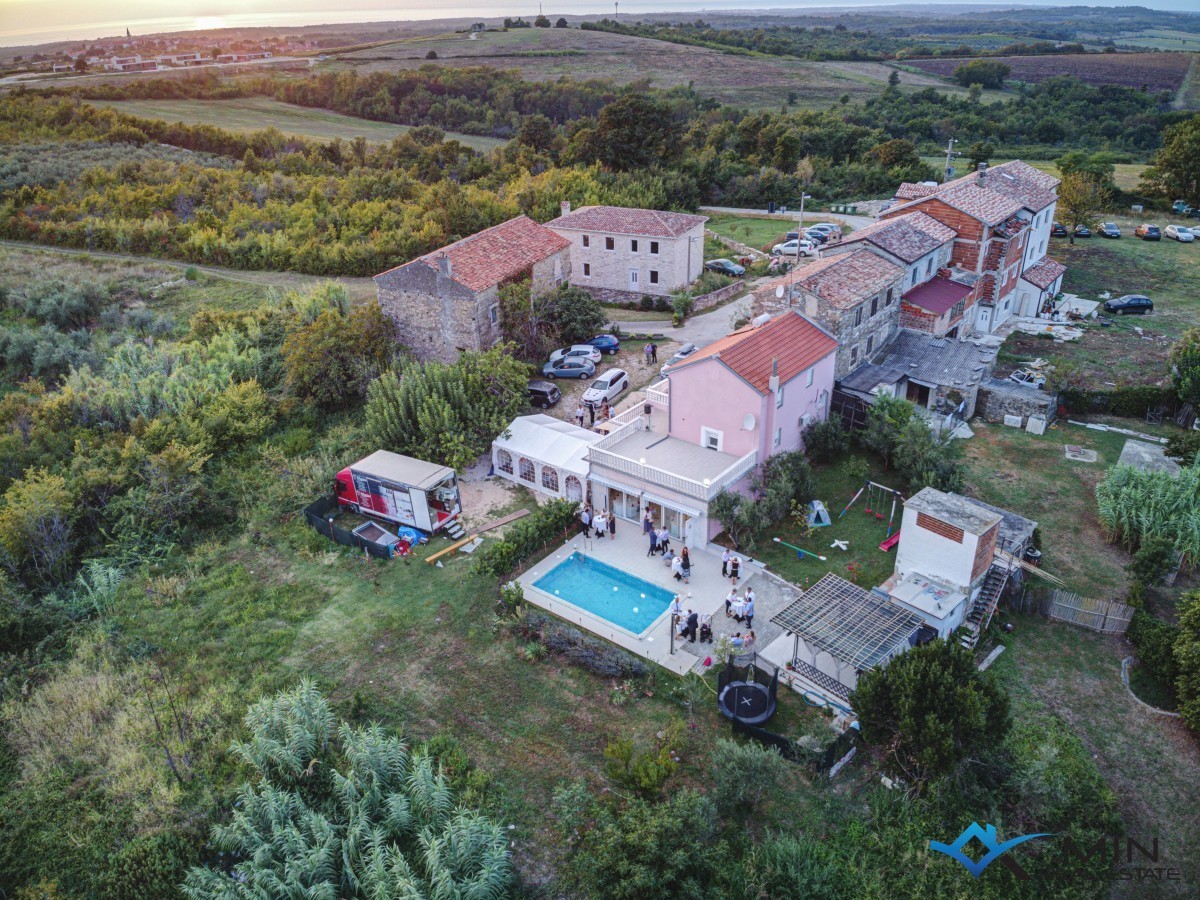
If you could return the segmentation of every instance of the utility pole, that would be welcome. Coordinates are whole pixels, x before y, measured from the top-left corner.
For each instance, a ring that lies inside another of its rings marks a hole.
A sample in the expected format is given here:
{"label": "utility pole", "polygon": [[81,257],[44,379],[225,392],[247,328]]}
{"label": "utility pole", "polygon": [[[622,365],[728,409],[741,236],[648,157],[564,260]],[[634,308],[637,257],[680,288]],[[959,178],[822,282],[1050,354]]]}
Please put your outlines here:
{"label": "utility pole", "polygon": [[797,239],[802,239],[804,212],[805,203],[806,199],[811,199],[811,196],[802,191],[800,201],[800,207],[798,225],[798,232],[802,234]]}
{"label": "utility pole", "polygon": [[619,0],[615,0],[614,5],[614,21],[619,21]]}
{"label": "utility pole", "polygon": [[955,173],[953,162],[953,158],[956,154],[953,148],[958,141],[952,138],[948,140],[947,148],[946,163],[944,171],[943,183],[952,179]]}

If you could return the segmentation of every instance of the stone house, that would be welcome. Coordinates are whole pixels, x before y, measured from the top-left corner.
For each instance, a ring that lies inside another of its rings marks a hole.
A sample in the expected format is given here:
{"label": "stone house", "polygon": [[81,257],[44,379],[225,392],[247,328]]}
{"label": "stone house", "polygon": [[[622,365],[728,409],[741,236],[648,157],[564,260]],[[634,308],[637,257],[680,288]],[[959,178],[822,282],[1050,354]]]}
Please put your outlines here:
{"label": "stone house", "polygon": [[378,302],[382,311],[397,324],[400,340],[420,360],[454,361],[460,352],[486,350],[500,342],[499,293],[502,286],[528,278],[534,294],[547,292],[569,280],[571,272],[571,243],[554,232],[522,215],[375,276]]}
{"label": "stone house", "polygon": [[572,212],[569,202],[563,202],[561,215],[545,226],[571,243],[573,263],[570,283],[588,290],[602,300],[619,302],[639,299],[642,295],[665,296],[696,281],[703,271],[704,229],[708,217],[646,209],[588,205]]}
{"label": "stone house", "polygon": [[[902,185],[896,197],[913,197],[881,213],[884,219],[893,219],[919,211],[952,229],[956,233],[950,262],[952,267],[975,276],[975,316],[965,324],[964,331],[991,332],[1013,315],[1036,317],[1042,310],[1047,291],[1060,287],[1063,268],[1056,263],[1043,266],[1057,200],[1058,179],[1019,160],[990,167],[983,163],[977,171],[932,189],[925,185]],[[1027,280],[1025,273],[1034,273],[1034,281]]]}
{"label": "stone house", "polygon": [[783,288],[782,297],[831,334],[839,343],[835,377],[840,379],[888,345],[898,332],[900,299],[906,274],[905,268],[864,246],[847,252],[826,256],[760,289],[765,290]]}

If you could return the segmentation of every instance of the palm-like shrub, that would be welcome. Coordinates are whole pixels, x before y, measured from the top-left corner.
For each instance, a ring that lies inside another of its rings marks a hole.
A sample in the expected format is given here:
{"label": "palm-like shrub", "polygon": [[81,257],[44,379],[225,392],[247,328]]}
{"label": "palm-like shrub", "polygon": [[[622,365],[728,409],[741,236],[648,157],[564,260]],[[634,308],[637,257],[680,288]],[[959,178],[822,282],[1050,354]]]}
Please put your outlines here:
{"label": "palm-like shrub", "polygon": [[500,898],[510,893],[511,863],[501,828],[478,812],[459,806],[444,774],[425,750],[411,751],[404,741],[377,725],[358,728],[336,721],[328,704],[310,680],[292,690],[252,705],[245,719],[251,738],[235,744],[232,751],[252,767],[255,778],[244,786],[229,824],[214,827],[213,843],[236,860],[232,872],[197,867],[188,874],[183,891],[192,898],[308,897],[317,898],[445,898]]}

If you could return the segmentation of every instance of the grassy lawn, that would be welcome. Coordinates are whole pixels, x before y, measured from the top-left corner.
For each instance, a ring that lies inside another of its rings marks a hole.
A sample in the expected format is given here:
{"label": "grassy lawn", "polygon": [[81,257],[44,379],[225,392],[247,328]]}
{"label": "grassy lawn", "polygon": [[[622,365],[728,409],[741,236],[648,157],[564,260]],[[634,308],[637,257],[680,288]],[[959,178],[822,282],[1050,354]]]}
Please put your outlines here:
{"label": "grassy lawn", "polygon": [[[731,238],[747,245],[769,252],[775,244],[784,241],[787,232],[797,229],[798,216],[794,216],[791,220],[761,216],[742,216],[727,214],[714,214],[706,225],[708,229],[724,237]],[[820,214],[805,211],[805,228],[824,221],[831,221]],[[843,234],[847,235],[853,231],[852,227],[835,221],[842,228]]]}
{"label": "grassy lawn", "polygon": [[1134,838],[1158,836],[1163,859],[1159,865],[1180,869],[1183,883],[1150,886],[1131,881],[1115,881],[1112,897],[1195,896],[1200,863],[1200,806],[1195,803],[1194,784],[1200,764],[1200,746],[1178,721],[1155,715],[1134,702],[1120,680],[1120,661],[1131,649],[1126,641],[1036,617],[1002,614],[997,617],[1015,624],[1014,634],[1003,637],[1008,647],[992,668],[1011,692],[1014,716],[1018,719],[1036,718],[1043,706],[1061,720],[1081,739],[1117,798],[1127,833]]}
{"label": "grassy lawn", "polygon": [[[284,133],[321,141],[329,141],[339,137],[348,141],[361,136],[373,143],[387,143],[409,130],[409,126],[366,120],[329,111],[292,105],[261,97],[220,100],[168,100],[88,101],[98,106],[106,106],[140,117],[197,125],[212,125],[237,133],[248,133],[274,126]],[[492,138],[450,133],[446,136],[476,149],[486,151],[502,145],[504,141]]]}
{"label": "grassy lawn", "polygon": [[[1060,421],[1039,437],[1023,431],[973,420],[970,424],[976,435],[967,441],[967,493],[984,501],[1013,510],[1039,522],[1042,532],[1043,568],[1066,581],[1070,590],[1085,596],[1123,601],[1129,583],[1124,568],[1131,558],[1120,547],[1107,543],[1101,535],[1093,490],[1108,468],[1116,463],[1126,440],[1124,435],[1087,429]],[[1068,443],[1097,451],[1097,463],[1068,461],[1063,449]]]}
{"label": "grassy lawn", "polygon": [[[846,579],[852,576],[847,567],[854,563],[860,570],[855,582],[868,588],[881,583],[893,572],[894,552],[881,551],[878,546],[886,537],[891,501],[887,500],[882,511],[873,506],[871,515],[865,512],[868,502],[866,494],[840,519],[839,514],[863,483],[848,475],[841,465],[814,467],[818,499],[825,503],[833,525],[815,529],[806,537],[802,535],[803,528],[790,520],[769,531],[760,540],[752,555],[765,562],[782,577],[802,587],[813,584],[829,571]],[[872,458],[869,478],[874,482],[899,489],[904,487],[893,474],[882,470]],[[800,559],[795,551],[773,541],[775,537],[813,553],[828,557],[825,563],[807,556]],[[848,541],[848,550],[844,551],[830,546],[834,540]],[[899,527],[902,509],[897,505],[895,528]],[[879,511],[885,517],[877,519]]]}
{"label": "grassy lawn", "polygon": [[1021,363],[1041,358],[1051,362],[1066,361],[1079,367],[1080,373],[1088,386],[1095,389],[1122,384],[1162,385],[1169,382],[1169,352],[1174,339],[1155,327],[1157,319],[1142,317],[1119,317],[1106,327],[1095,321],[1080,323],[1086,333],[1076,341],[1056,343],[1050,338],[1015,331],[1004,341],[996,372],[1003,377],[1018,368]]}

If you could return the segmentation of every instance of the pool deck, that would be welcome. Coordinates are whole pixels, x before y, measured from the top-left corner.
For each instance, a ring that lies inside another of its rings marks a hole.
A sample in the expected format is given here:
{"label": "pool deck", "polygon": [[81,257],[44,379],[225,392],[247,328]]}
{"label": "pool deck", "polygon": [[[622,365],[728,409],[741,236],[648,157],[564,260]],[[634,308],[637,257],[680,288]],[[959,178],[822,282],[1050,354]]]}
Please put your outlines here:
{"label": "pool deck", "polygon": [[[700,665],[704,655],[710,655],[715,645],[676,643],[675,653],[671,654],[670,625],[665,612],[640,638],[533,586],[536,581],[576,551],[622,570],[645,581],[680,594],[683,608],[713,615],[714,631],[724,620],[724,599],[730,588],[729,580],[721,577],[720,554],[702,550],[692,553],[692,576],[688,585],[676,581],[660,556],[647,557],[648,542],[639,526],[622,520],[618,526],[617,537],[585,540],[577,534],[517,578],[528,601],[591,633],[680,675]],[[743,572],[756,578],[757,568],[743,564]],[[760,605],[756,620],[766,613]],[[747,579],[739,581],[739,590],[746,585]],[[759,582],[753,581],[757,594]]]}

